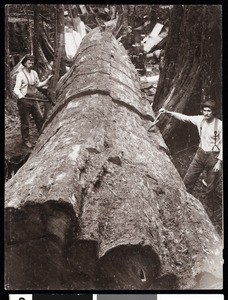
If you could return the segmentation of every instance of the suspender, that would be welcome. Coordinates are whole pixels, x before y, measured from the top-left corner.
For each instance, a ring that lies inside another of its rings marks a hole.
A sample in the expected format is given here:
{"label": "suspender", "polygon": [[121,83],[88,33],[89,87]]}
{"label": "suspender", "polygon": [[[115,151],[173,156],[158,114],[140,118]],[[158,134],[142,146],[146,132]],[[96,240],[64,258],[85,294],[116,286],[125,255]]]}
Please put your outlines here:
{"label": "suspender", "polygon": [[[218,132],[218,120],[219,119],[215,118],[214,129],[214,144],[211,151],[220,151],[220,150],[216,143],[217,143],[217,139],[219,135]],[[203,119],[200,124],[200,145],[199,145],[201,148],[201,141],[202,129],[204,122],[205,124],[205,119]]]}
{"label": "suspender", "polygon": [[28,85],[34,85],[32,84],[31,84],[27,75],[24,71],[23,69],[22,71],[24,74],[28,82]]}
{"label": "suspender", "polygon": [[202,140],[201,142],[202,129],[204,122],[205,124],[205,119],[203,118],[200,124],[200,145],[199,145],[201,148]]}
{"label": "suspender", "polygon": [[219,137],[218,130],[218,120],[216,117],[214,127],[214,146],[212,147],[212,151],[220,151],[220,150],[217,145],[216,146],[218,135]]}
{"label": "suspender", "polygon": [[24,71],[25,70],[22,70],[28,82],[27,87],[27,92],[25,96],[30,97],[34,97],[36,93],[36,90],[35,83],[33,84],[31,84],[27,75]]}
{"label": "suspender", "polygon": [[202,128],[205,121],[205,119],[203,118],[200,124],[200,137],[201,139],[202,132]]}

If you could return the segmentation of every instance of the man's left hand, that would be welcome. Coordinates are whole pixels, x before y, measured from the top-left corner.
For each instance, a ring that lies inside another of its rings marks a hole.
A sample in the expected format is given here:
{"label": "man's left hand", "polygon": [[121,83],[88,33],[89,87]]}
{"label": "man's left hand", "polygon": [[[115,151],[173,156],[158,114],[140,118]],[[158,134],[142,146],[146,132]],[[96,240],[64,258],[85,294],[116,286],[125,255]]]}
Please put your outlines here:
{"label": "man's left hand", "polygon": [[50,76],[49,74],[47,80],[49,80],[53,75],[54,74],[50,74]]}
{"label": "man's left hand", "polygon": [[214,172],[218,172],[221,168],[222,163],[221,160],[218,160],[213,169]]}

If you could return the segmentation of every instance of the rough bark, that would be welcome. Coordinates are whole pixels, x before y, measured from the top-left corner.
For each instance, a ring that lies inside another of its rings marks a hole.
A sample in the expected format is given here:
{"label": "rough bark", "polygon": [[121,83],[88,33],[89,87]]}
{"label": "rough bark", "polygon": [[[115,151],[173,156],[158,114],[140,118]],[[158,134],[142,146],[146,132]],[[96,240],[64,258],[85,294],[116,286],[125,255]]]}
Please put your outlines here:
{"label": "rough bark", "polygon": [[[56,7],[56,32],[55,49],[53,65],[53,76],[50,81],[49,88],[48,87],[49,95],[50,97],[54,104],[56,101],[56,90],[55,88],[59,79],[62,75],[66,73],[65,57],[65,53],[64,32],[64,5],[60,5]],[[46,104],[44,110],[43,119],[46,120],[52,107],[52,105],[50,104]]]}
{"label": "rough bark", "polygon": [[[8,89],[6,89],[6,95],[5,93],[7,100],[11,95],[11,90],[10,73],[10,63],[9,46],[9,35],[7,31],[5,34],[5,47],[6,51],[5,60],[5,82]],[[9,5],[6,5],[5,8],[5,26],[6,30],[9,30],[8,13],[9,15]]]}
{"label": "rough bark", "polygon": [[38,50],[40,46],[39,38],[40,34],[40,9],[38,4],[33,4],[32,6],[34,13],[34,19],[33,36],[33,41],[34,49],[33,53],[36,58],[40,57],[39,56],[39,50]]}
{"label": "rough bark", "polygon": [[37,62],[38,62],[36,67],[38,71],[39,75],[42,80],[41,75],[45,78],[49,75],[52,69],[49,62],[46,57],[46,53],[44,53],[43,46],[46,51],[47,45],[47,41],[43,39],[39,38],[45,36],[44,29],[41,22],[40,17],[40,5],[36,4],[33,5],[34,16],[33,37],[34,52],[34,56],[37,58]]}
{"label": "rough bark", "polygon": [[42,29],[40,33],[40,40],[43,51],[48,61],[53,61],[54,59],[54,50],[51,44],[51,42],[46,30],[42,22]]}
{"label": "rough bark", "polygon": [[[219,115],[221,116],[222,103],[222,99],[221,95],[222,91],[221,87],[222,69],[221,63],[222,55],[221,48],[222,44],[221,35],[221,7],[218,5],[207,6],[209,5],[174,5],[172,11],[168,37],[165,50],[164,66],[161,72],[155,97],[153,107],[156,112],[161,106],[174,111],[183,112],[189,114],[199,114],[201,101],[208,97],[214,99],[217,103]],[[159,126],[165,139],[169,137],[179,123],[173,118],[169,118],[166,116],[162,116]],[[166,101],[174,87],[175,89],[174,94],[170,100]]]}
{"label": "rough bark", "polygon": [[167,148],[158,129],[151,133],[147,130],[153,120],[153,113],[148,101],[142,99],[137,74],[125,51],[109,32],[101,32],[97,27],[84,38],[70,72],[59,83],[57,89],[58,102],[49,118],[44,125],[44,129],[34,150],[25,164],[5,186],[5,230],[6,258],[5,279],[7,287],[11,289],[152,289],[184,289],[193,288],[197,283],[197,276],[203,276],[207,272],[212,279],[207,281],[207,289],[215,282],[221,284],[222,272],[222,243],[201,203],[187,192],[179,174],[171,162]]}

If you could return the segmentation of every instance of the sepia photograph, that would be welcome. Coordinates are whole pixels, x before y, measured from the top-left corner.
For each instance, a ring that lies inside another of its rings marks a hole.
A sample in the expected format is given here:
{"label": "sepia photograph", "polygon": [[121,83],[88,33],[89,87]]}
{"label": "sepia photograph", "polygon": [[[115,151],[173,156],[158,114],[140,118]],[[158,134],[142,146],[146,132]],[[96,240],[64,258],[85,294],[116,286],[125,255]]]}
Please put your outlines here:
{"label": "sepia photograph", "polygon": [[109,291],[146,291],[153,294],[157,291],[208,290],[223,290],[223,259],[224,237],[223,185],[222,36],[222,5],[201,5],[106,4],[102,5],[88,4],[6,4],[5,10],[5,141],[4,174],[5,178],[4,227],[4,289],[8,291],[67,291],[97,294],[97,300],[109,299],[99,294]]}

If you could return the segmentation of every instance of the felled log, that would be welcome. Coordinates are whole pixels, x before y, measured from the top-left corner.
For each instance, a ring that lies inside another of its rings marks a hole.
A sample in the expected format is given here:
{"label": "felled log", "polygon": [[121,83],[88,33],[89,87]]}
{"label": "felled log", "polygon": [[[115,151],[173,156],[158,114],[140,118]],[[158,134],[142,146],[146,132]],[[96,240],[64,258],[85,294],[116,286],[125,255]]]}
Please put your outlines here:
{"label": "felled log", "polygon": [[141,97],[139,78],[124,49],[109,32],[102,32],[97,28],[87,34],[80,46],[74,64],[67,75],[60,81],[56,91],[57,103],[45,124],[43,131],[34,150],[27,161],[14,177],[5,184],[5,232],[6,258],[5,277],[6,285],[11,289],[151,289],[185,289],[192,288],[197,284],[196,279],[199,274],[209,273],[213,280],[221,282],[222,274],[222,244],[201,203],[187,192],[181,178],[170,159],[168,150],[157,127],[152,133],[147,130],[154,118],[150,103]]}

